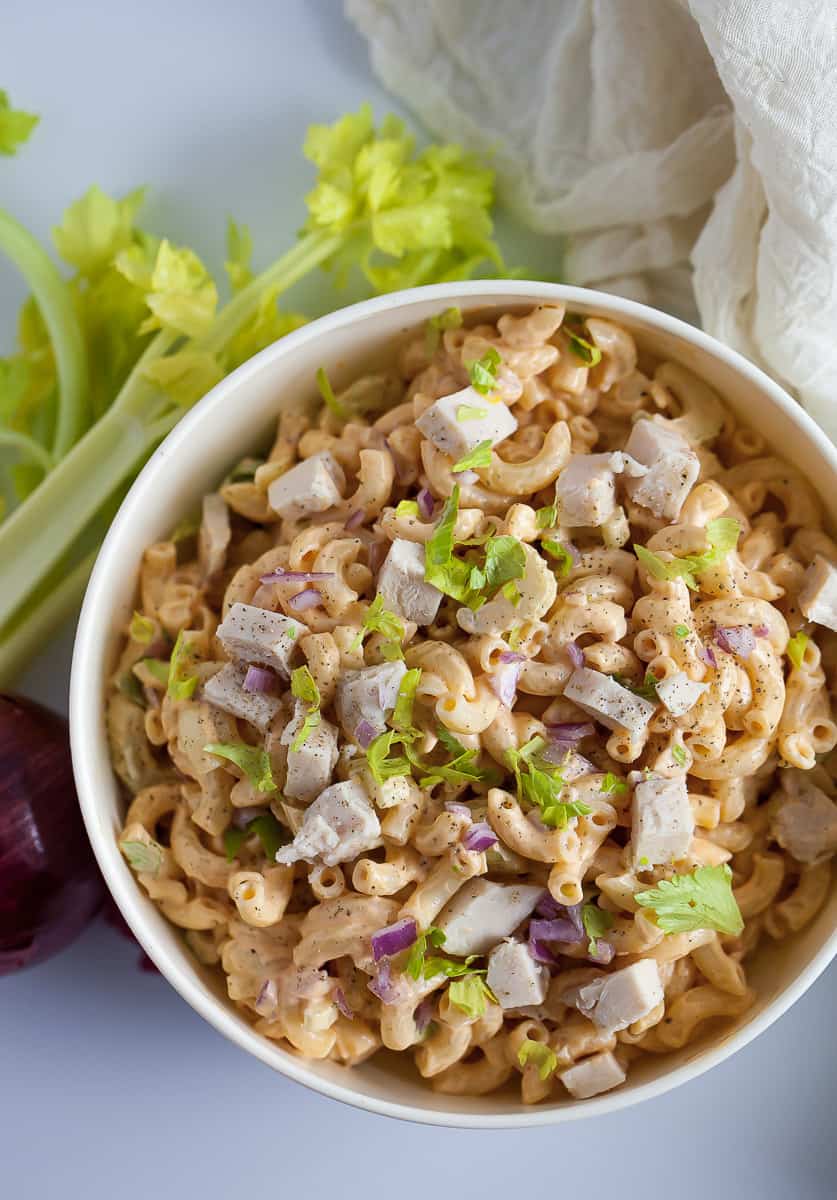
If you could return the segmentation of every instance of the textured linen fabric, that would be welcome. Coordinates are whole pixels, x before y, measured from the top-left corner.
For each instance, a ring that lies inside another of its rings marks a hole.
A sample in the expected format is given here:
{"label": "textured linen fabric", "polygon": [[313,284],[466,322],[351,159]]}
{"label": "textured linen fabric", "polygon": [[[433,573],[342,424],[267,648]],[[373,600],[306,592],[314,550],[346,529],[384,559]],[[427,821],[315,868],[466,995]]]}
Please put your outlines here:
{"label": "textured linen fabric", "polygon": [[493,156],[503,202],[533,230],[568,237],[563,274],[571,281],[631,296],[693,320],[755,361],[795,392],[832,437],[837,437],[837,159],[837,0],[569,0],[346,0],[346,13],[369,41],[372,66],[389,89],[402,98],[434,133]]}

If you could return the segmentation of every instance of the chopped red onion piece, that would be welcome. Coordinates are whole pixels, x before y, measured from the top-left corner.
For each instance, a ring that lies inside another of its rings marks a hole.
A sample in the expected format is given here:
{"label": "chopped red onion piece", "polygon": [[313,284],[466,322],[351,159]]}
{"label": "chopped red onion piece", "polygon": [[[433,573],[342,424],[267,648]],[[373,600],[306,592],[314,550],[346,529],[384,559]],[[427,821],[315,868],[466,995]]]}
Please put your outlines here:
{"label": "chopped red onion piece", "polygon": [[545,944],[536,939],[530,937],[527,946],[530,955],[537,963],[553,967],[558,965],[558,960]]}
{"label": "chopped red onion piece", "polygon": [[279,583],[293,583],[297,582],[306,583],[329,580],[336,578],[335,572],[309,572],[287,571],[282,568],[276,568],[273,572],[260,576],[260,582],[264,584]]}
{"label": "chopped red onion piece", "polygon": [[471,811],[468,805],[457,801],[445,801],[444,806],[445,810],[452,813],[465,816],[469,818],[471,817]]}
{"label": "chopped red onion piece", "polygon": [[356,529],[363,524],[365,516],[364,510],[360,509],[354,511],[348,518],[345,523],[345,529],[350,530]]}
{"label": "chopped red onion piece", "polygon": [[373,957],[376,963],[383,958],[388,958],[406,949],[416,941],[418,934],[418,930],[416,922],[411,916],[398,921],[373,933],[371,939]]}
{"label": "chopped red onion piece", "polygon": [[602,964],[609,964],[613,959],[615,955],[615,947],[604,939],[599,938],[595,940],[595,953],[587,955],[590,961]]}
{"label": "chopped red onion piece", "polygon": [[753,631],[749,626],[741,625],[728,627],[716,627],[714,631],[714,641],[720,648],[726,652],[744,659],[748,658],[755,647],[755,640]]}
{"label": "chopped red onion piece", "polygon": [[563,765],[566,760],[568,755],[574,752],[575,742],[555,740],[549,743],[541,753],[540,757],[544,760],[555,765]]}
{"label": "chopped red onion piece", "polygon": [[465,832],[461,840],[465,849],[469,851],[480,852],[488,849],[497,844],[498,838],[487,822],[483,821],[474,824]]}
{"label": "chopped red onion piece", "polygon": [[235,809],[233,813],[232,822],[233,826],[238,829],[246,829],[249,824],[257,818],[264,815],[268,811],[265,807],[253,806]]}
{"label": "chopped red onion piece", "polygon": [[278,1003],[278,992],[276,980],[271,979],[266,981],[263,985],[259,993],[254,1006],[257,1012],[263,1016],[269,1016],[274,1013]]}
{"label": "chopped red onion piece", "polygon": [[283,993],[294,999],[303,999],[322,998],[330,992],[332,985],[330,978],[326,970],[307,966],[293,969],[288,973],[283,974],[282,981]]}
{"label": "chopped red onion piece", "polygon": [[432,1019],[434,1010],[434,1002],[432,996],[427,996],[421,1002],[416,1009],[414,1015],[414,1021],[418,1034],[424,1034]]}
{"label": "chopped red onion piece", "polygon": [[582,723],[576,722],[566,722],[564,723],[547,723],[546,728],[552,740],[569,743],[576,743],[585,737],[595,734],[595,726],[589,722]]}
{"label": "chopped red onion piece", "polygon": [[378,965],[376,974],[368,983],[368,989],[381,1000],[383,1004],[389,1005],[397,1003],[399,995],[399,989],[393,981],[390,962],[386,959]]}
{"label": "chopped red onion piece", "polygon": [[401,484],[409,483],[414,477],[412,466],[407,461],[403,455],[398,451],[385,439],[384,444],[391,456],[394,464],[396,481]]}
{"label": "chopped red onion piece", "polygon": [[297,612],[302,612],[307,610],[320,604],[322,599],[321,593],[315,588],[309,587],[298,593],[287,600],[288,606]]}
{"label": "chopped red onion piece", "polygon": [[367,559],[369,568],[373,575],[377,575],[390,548],[390,542],[377,540],[369,544],[367,552]]}
{"label": "chopped red onion piece", "polygon": [[717,659],[711,646],[707,645],[700,648],[700,658],[708,665],[714,668],[717,668]]}
{"label": "chopped red onion piece", "polygon": [[506,708],[512,708],[515,702],[517,685],[522,666],[522,662],[503,662],[487,677],[490,686],[497,697]]}
{"label": "chopped red onion piece", "polygon": [[579,929],[574,920],[569,915],[550,919],[532,918],[529,925],[529,938],[537,941],[578,942],[584,939],[584,931]]}
{"label": "chopped red onion piece", "polygon": [[769,626],[762,624],[753,627],[753,632],[756,638],[767,638],[770,634]]}
{"label": "chopped red onion piece", "polygon": [[574,565],[578,565],[581,561],[581,554],[574,544],[568,541],[564,541],[562,544],[564,548],[568,553]]}
{"label": "chopped red onion piece", "polygon": [[553,919],[561,915],[564,911],[563,906],[559,905],[550,892],[545,890],[542,895],[537,904],[535,910],[540,917]]}
{"label": "chopped red onion piece", "polygon": [[577,669],[583,668],[585,661],[583,651],[577,645],[574,640],[567,644],[566,648],[569,659],[573,667]]}
{"label": "chopped red onion piece", "polygon": [[347,1020],[354,1020],[354,1013],[347,1001],[342,988],[338,987],[334,993],[334,1002],[339,1011]]}
{"label": "chopped red onion piece", "polygon": [[263,667],[250,665],[243,681],[243,690],[253,693],[269,693],[274,691],[278,682],[276,677],[270,669]]}
{"label": "chopped red onion piece", "polygon": [[376,728],[367,719],[362,719],[355,728],[355,738],[362,749],[367,749],[377,734]]}
{"label": "chopped red onion piece", "polygon": [[502,651],[498,657],[498,661],[505,664],[520,663],[526,661],[526,657],[518,652],[510,651]]}
{"label": "chopped red onion piece", "polygon": [[426,521],[431,519],[433,515],[435,507],[435,502],[433,496],[427,488],[422,488],[418,493],[416,498],[420,514]]}
{"label": "chopped red onion piece", "polygon": [[474,471],[470,469],[466,469],[461,471],[452,473],[454,479],[461,484],[468,486],[477,483],[479,479],[479,475]]}

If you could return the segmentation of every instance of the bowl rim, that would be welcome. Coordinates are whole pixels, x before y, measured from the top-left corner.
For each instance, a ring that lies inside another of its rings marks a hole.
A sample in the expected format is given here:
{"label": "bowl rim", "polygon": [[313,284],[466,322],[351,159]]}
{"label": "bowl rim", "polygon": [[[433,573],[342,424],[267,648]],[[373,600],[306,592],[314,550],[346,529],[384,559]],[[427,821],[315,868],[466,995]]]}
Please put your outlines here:
{"label": "bowl rim", "polygon": [[180,420],[143,468],[124,499],[106,535],[87,588],[75,638],[70,681],[70,732],[73,766],[81,810],[92,847],[109,890],[135,936],[172,988],[218,1032],[271,1068],[325,1096],[379,1115],[428,1125],[475,1129],[541,1127],[616,1112],[663,1094],[711,1069],[754,1040],[786,1011],[812,985],[837,952],[837,928],[802,971],[760,1014],[715,1046],[700,1052],[693,1060],[627,1092],[619,1090],[552,1108],[531,1107],[517,1112],[490,1114],[436,1111],[355,1092],[353,1087],[314,1075],[304,1059],[288,1055],[277,1061],[274,1046],[254,1030],[241,1028],[223,1002],[199,989],[197,975],[175,964],[146,923],[145,898],[124,871],[116,843],[99,831],[97,794],[102,644],[98,633],[111,609],[108,580],[119,571],[119,546],[123,529],[135,520],[146,493],[199,423],[213,416],[222,426],[222,413],[236,411],[226,401],[267,363],[281,359],[303,344],[379,313],[428,301],[455,303],[459,300],[484,299],[487,306],[503,300],[513,303],[555,301],[595,307],[612,319],[633,318],[705,351],[753,384],[808,437],[837,480],[837,449],[805,410],[793,400],[783,388],[741,354],[684,321],[638,302],[587,288],[525,280],[475,280],[413,288],[362,301],[320,317],[264,349],[221,381]]}

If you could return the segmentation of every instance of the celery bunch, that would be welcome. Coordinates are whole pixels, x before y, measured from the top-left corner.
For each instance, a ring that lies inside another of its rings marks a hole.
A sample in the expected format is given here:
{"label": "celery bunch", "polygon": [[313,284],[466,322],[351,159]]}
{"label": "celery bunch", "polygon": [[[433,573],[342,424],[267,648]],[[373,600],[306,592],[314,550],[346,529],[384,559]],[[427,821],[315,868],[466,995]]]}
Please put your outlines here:
{"label": "celery bunch", "polygon": [[[318,169],[315,186],[305,199],[309,214],[294,246],[257,275],[251,265],[252,245],[247,229],[230,222],[226,236],[230,299],[220,308],[216,284],[194,251],[155,236],[136,225],[144,190],[116,200],[94,186],[68,209],[54,235],[56,250],[75,273],[65,279],[45,249],[12,216],[0,208],[0,248],[20,270],[32,291],[19,317],[17,352],[0,361],[0,486],[7,515],[0,526],[0,684],[7,683],[80,599],[99,544],[123,494],[145,460],[191,405],[237,365],[306,320],[278,308],[278,299],[314,268],[326,268],[339,284],[358,268],[374,292],[470,277],[489,262],[495,275],[504,269],[492,225],[493,175],[456,145],[430,145],[418,153],[402,122],[389,115],[376,129],[369,105],[329,125],[310,127],[303,151]],[[13,109],[0,91],[0,153],[12,154],[33,130],[37,118]]]}

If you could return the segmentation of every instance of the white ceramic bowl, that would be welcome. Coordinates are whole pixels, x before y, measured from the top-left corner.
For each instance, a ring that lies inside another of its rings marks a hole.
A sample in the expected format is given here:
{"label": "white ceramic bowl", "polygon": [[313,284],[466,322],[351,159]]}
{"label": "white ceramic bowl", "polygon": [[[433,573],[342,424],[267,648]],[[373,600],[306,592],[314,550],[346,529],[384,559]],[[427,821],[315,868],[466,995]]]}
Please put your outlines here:
{"label": "white ceramic bowl", "polygon": [[104,716],[105,679],[115,659],[119,632],[132,608],[138,566],[144,547],[164,536],[237,461],[265,439],[282,404],[313,396],[315,371],[322,364],[340,386],[371,362],[385,356],[392,342],[447,306],[458,305],[464,312],[522,310],[542,301],[563,301],[575,310],[603,315],[621,322],[656,353],[681,363],[708,381],[737,413],[756,426],[782,455],[802,469],[819,492],[837,525],[837,451],[810,418],[769,378],[738,355],[692,327],[639,304],[592,291],[542,283],[480,281],[416,289],[364,302],[324,317],[266,349],[217,386],[178,425],[148,463],[122,505],[102,548],[88,589],[77,634],[71,682],[71,735],[75,775],[87,830],[106,881],[126,920],[153,961],[178,992],[221,1033],[279,1072],[326,1095],[378,1113],[433,1124],[485,1128],[543,1125],[613,1111],[656,1095],[697,1076],[749,1042],[781,1014],[809,987],[837,951],[837,895],[802,934],[759,955],[749,969],[759,1002],[742,1019],[667,1057],[650,1056],[633,1064],[627,1084],[616,1091],[581,1103],[563,1097],[548,1105],[524,1107],[512,1092],[469,1099],[437,1095],[392,1054],[381,1054],[355,1070],[302,1060],[257,1034],[227,1000],[222,977],[198,965],[179,936],[139,888],[118,851],[116,839],[125,807],[109,762]]}

